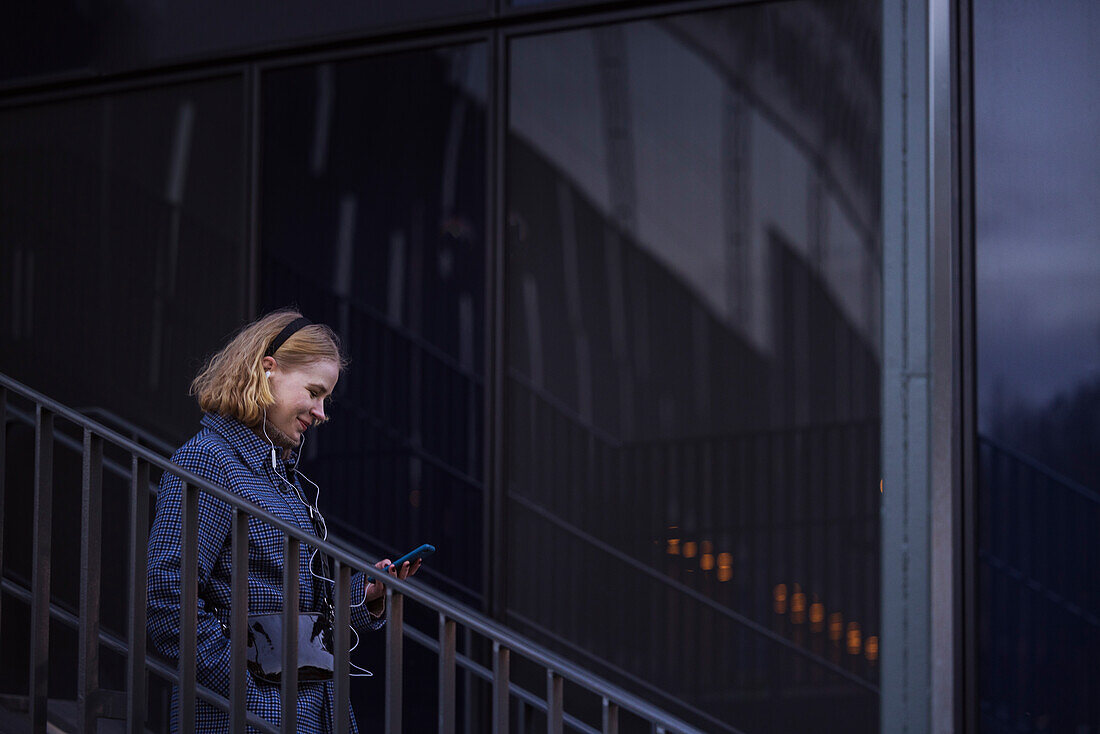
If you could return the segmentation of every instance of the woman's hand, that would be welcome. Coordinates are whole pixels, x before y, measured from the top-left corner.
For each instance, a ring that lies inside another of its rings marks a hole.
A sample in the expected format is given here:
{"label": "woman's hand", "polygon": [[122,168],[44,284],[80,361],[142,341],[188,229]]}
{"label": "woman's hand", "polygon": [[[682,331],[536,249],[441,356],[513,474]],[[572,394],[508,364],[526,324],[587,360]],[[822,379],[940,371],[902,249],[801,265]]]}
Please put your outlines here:
{"label": "woman's hand", "polygon": [[[419,569],[422,563],[422,559],[416,559],[415,562],[405,562],[400,569],[392,565],[391,560],[387,558],[382,560],[375,564],[375,568],[380,569],[386,569],[389,574],[393,575],[402,580],[414,575]],[[366,591],[366,601],[372,602],[383,597],[385,593],[385,586],[377,576],[374,581],[367,584]]]}

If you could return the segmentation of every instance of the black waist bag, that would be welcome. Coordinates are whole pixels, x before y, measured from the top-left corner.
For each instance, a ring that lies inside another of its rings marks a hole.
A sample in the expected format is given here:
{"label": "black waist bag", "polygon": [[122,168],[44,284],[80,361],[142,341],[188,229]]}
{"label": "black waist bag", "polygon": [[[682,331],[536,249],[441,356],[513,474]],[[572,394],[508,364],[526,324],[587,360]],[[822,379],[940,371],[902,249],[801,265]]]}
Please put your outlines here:
{"label": "black waist bag", "polygon": [[[280,683],[282,672],[282,649],[284,617],[281,613],[260,615],[249,615],[246,660],[247,668],[255,678],[271,683]],[[327,646],[328,629],[324,615],[317,613],[301,613],[297,616],[298,624],[297,636],[298,642],[298,681],[324,681],[333,679],[334,658]]]}

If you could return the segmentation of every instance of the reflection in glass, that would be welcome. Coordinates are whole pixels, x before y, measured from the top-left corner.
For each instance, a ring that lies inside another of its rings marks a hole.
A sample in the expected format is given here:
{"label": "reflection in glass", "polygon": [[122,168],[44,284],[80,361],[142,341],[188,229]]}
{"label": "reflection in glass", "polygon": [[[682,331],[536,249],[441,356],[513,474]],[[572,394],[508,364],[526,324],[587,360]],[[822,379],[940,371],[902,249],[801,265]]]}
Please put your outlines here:
{"label": "reflection in glass", "polygon": [[1095,532],[1100,526],[1100,279],[1099,147],[1100,92],[1094,71],[1100,64],[1100,13],[1094,2],[1059,0],[1039,5],[982,1],[974,2],[976,243],[979,442],[979,570],[978,631],[981,731],[1094,731],[1099,729],[1100,576]]}
{"label": "reflection in glass", "polygon": [[242,321],[248,309],[244,240],[244,148],[240,134],[243,118],[241,80],[233,78],[4,111],[0,116],[0,288],[0,370],[64,403],[103,408],[173,443],[192,433],[199,413],[187,390],[198,359]]}
{"label": "reflection in glass", "polygon": [[[243,86],[239,77],[111,94],[0,111],[0,371],[165,455],[196,430],[199,412],[187,389],[202,356],[244,320],[248,309],[244,230]],[[80,608],[81,533],[88,523],[82,503],[81,433],[59,418],[54,445],[52,599],[70,611]],[[11,419],[20,411],[34,421],[33,407],[9,394],[4,427],[6,496],[2,512],[5,583],[29,584],[31,574],[35,463],[34,425]],[[104,632],[126,639],[128,621],[130,456],[106,450],[102,478],[102,587],[98,612]],[[0,691],[26,694],[29,646],[27,607],[4,591],[0,652]],[[51,697],[75,698],[76,630],[53,628],[51,642]],[[150,676],[149,728],[167,731],[169,692],[158,676]],[[105,688],[122,689],[126,662],[103,646],[98,675]]]}
{"label": "reflection in glass", "polygon": [[483,495],[482,441],[484,380],[485,144],[486,53],[483,46],[468,46],[287,69],[268,73],[263,80],[263,165],[261,231],[262,301],[265,309],[298,304],[310,318],[332,324],[346,344],[353,363],[337,385],[332,421],[305,450],[328,494],[326,509],[334,533],[360,544],[372,554],[398,555],[424,541],[443,549],[423,571],[431,583],[469,602],[480,598]]}
{"label": "reflection in glass", "polygon": [[879,4],[853,1],[838,3],[791,2],[522,38],[511,43],[507,177],[505,450],[509,554],[525,561],[511,564],[506,593],[508,621],[713,731],[874,731],[878,728],[880,279],[879,204]]}

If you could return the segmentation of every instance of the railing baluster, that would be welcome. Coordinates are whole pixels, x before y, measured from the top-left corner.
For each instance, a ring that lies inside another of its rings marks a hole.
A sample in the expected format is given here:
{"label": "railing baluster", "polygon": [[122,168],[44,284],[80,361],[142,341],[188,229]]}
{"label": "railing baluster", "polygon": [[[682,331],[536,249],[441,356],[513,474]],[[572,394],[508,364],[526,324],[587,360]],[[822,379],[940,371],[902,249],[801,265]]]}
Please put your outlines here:
{"label": "railing baluster", "polygon": [[300,540],[288,535],[284,537],[283,576],[284,593],[283,608],[283,644],[282,667],[282,731],[291,734],[297,734],[297,712],[298,678],[297,674],[298,650],[298,636],[300,588],[299,580],[300,568]]}
{"label": "railing baluster", "polygon": [[[5,490],[6,468],[7,407],[7,388],[0,385],[0,579],[4,578],[5,570],[3,558],[4,536],[4,525],[3,518],[6,514],[6,499]],[[2,610],[2,593],[0,593],[0,610]],[[0,638],[0,652],[1,653],[3,640]],[[2,614],[0,614],[0,622],[2,622]],[[0,654],[0,660],[5,658]]]}
{"label": "railing baluster", "polygon": [[31,619],[30,691],[29,709],[32,730],[43,733],[46,729],[48,689],[49,615],[50,592],[52,504],[53,488],[53,443],[54,417],[51,412],[36,405],[34,520]]}
{"label": "railing baluster", "polygon": [[403,636],[403,594],[387,587],[387,640],[385,696],[386,705],[385,722],[385,731],[389,734],[402,734]]}
{"label": "railing baluster", "polygon": [[562,734],[563,730],[563,677],[552,671],[547,671],[547,734]]}
{"label": "railing baluster", "polygon": [[619,706],[605,697],[602,702],[602,730],[603,734],[618,734],[619,728]]}
{"label": "railing baluster", "polygon": [[348,734],[350,727],[349,707],[350,703],[350,682],[349,678],[350,666],[350,606],[351,568],[339,561],[335,561],[335,588],[334,592],[335,614],[333,635],[334,645],[335,715],[336,734]]}
{"label": "railing baluster", "polygon": [[510,650],[494,640],[493,645],[493,673],[492,716],[492,731],[496,734],[507,734],[509,727],[509,706]]}
{"label": "railing baluster", "polygon": [[180,682],[179,689],[179,730],[186,732],[195,731],[195,694],[197,651],[198,531],[198,489],[185,481],[182,486],[181,564],[180,655],[178,666]]}
{"label": "railing baluster", "polygon": [[438,728],[439,734],[455,734],[455,681],[456,639],[456,623],[440,612],[439,619],[439,702],[438,706],[439,716]]}
{"label": "railing baluster", "polygon": [[128,626],[129,652],[127,659],[127,734],[137,734],[145,731],[146,693],[146,675],[145,662],[146,652],[147,590],[146,583],[148,534],[149,530],[149,464],[132,455],[131,467],[130,528],[130,602]]}
{"label": "railing baluster", "polygon": [[247,621],[249,601],[249,592],[247,584],[249,539],[248,527],[249,515],[236,507],[233,511],[232,536],[231,606],[230,615],[231,663],[230,686],[230,731],[234,734],[246,734],[246,706],[247,684],[246,665],[247,643]]}
{"label": "railing baluster", "polygon": [[103,443],[100,437],[85,428],[83,440],[82,481],[82,511],[80,601],[80,612],[78,675],[78,704],[79,730],[88,733],[96,732],[98,717],[94,699],[99,686],[99,658],[102,492],[102,465]]}
{"label": "railing baluster", "polygon": [[[475,675],[469,667],[463,667],[464,683],[464,722],[463,731],[468,733],[474,731],[475,713]],[[474,642],[473,632],[470,627],[464,627],[464,651],[467,658],[474,658]]]}

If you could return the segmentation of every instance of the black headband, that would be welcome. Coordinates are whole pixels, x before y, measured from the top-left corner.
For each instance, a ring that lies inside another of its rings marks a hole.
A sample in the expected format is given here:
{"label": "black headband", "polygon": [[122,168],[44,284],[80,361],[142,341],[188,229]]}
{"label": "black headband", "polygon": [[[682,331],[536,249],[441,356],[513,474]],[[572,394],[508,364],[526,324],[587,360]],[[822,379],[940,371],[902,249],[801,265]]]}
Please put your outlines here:
{"label": "black headband", "polygon": [[281,331],[272,341],[265,352],[265,356],[273,356],[278,349],[295,333],[302,328],[313,323],[305,317],[299,317],[285,326]]}

